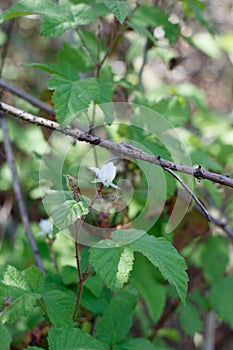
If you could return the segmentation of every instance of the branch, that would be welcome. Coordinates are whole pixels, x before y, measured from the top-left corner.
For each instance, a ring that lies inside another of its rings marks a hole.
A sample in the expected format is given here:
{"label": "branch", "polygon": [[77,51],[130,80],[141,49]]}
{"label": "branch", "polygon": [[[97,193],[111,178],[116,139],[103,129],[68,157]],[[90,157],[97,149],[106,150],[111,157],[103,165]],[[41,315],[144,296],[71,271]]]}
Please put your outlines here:
{"label": "branch", "polygon": [[6,156],[7,161],[12,173],[13,181],[13,185],[16,198],[20,213],[21,218],[25,228],[26,234],[33,252],[37,265],[41,272],[45,273],[42,262],[37,245],[35,241],[32,233],[30,227],[29,219],[27,211],[25,206],[19,181],[15,164],[14,157],[10,140],[8,134],[6,118],[5,112],[1,109],[0,111],[1,124],[3,132],[3,140]]}
{"label": "branch", "polygon": [[14,86],[3,79],[0,79],[0,87],[2,87],[2,88],[27,101],[33,105],[48,113],[52,115],[55,115],[54,109],[50,106],[42,101],[38,99],[21,89]]}
{"label": "branch", "polygon": [[222,222],[222,221],[217,219],[213,217],[203,205],[193,192],[190,189],[177,174],[176,174],[170,169],[163,168],[165,169],[164,170],[170,173],[182,186],[192,197],[197,204],[200,208],[202,212],[210,222],[212,222],[217,226],[219,227],[224,231],[232,238],[233,238],[233,230],[228,226],[226,222]]}
{"label": "branch", "polygon": [[199,179],[207,179],[219,184],[233,188],[233,179],[227,176],[202,169],[200,165],[198,168],[175,163],[169,160],[163,159],[159,156],[155,156],[147,153],[139,149],[128,144],[122,143],[117,143],[92,135],[85,133],[69,128],[62,129],[58,123],[39,117],[23,111],[7,104],[0,102],[2,110],[14,116],[34,124],[52,129],[65,135],[70,136],[78,140],[102,147],[111,151],[130,160],[133,159],[140,159],[147,162],[166,168],[191,175]]}

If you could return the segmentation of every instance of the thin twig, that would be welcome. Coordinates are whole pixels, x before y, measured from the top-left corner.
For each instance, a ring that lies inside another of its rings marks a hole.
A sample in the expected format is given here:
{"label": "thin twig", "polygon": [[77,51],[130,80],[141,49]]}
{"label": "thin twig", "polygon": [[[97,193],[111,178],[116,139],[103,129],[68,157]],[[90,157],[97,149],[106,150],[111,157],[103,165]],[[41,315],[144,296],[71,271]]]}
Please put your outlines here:
{"label": "thin twig", "polygon": [[12,173],[13,181],[13,186],[20,213],[21,218],[25,228],[26,234],[33,252],[37,266],[38,266],[39,270],[45,274],[45,272],[36,242],[31,231],[29,219],[25,204],[24,203],[21,187],[19,181],[15,164],[14,157],[10,140],[8,134],[6,118],[4,110],[0,110],[1,125],[3,132],[3,140],[6,156],[7,161]]}
{"label": "thin twig", "polygon": [[3,79],[0,79],[0,87],[2,87],[2,88],[27,101],[33,105],[48,113],[52,115],[55,115],[54,109],[52,107],[40,100],[31,95],[22,89],[16,87]]}
{"label": "thin twig", "polygon": [[130,160],[133,159],[139,159],[162,167],[163,168],[167,168],[181,173],[185,173],[199,179],[207,179],[219,184],[229,187],[233,188],[233,179],[227,176],[209,171],[204,169],[200,167],[197,168],[190,166],[180,164],[164,159],[157,155],[152,155],[145,152],[140,149],[125,143],[117,143],[92,135],[69,128],[62,129],[58,123],[39,117],[23,111],[12,106],[0,102],[3,110],[16,117],[20,118],[33,124],[49,128],[65,135],[70,136],[77,140],[89,143],[93,145],[97,145],[113,152]]}
{"label": "thin twig", "polygon": [[211,215],[208,211],[203,205],[197,197],[183,181],[175,172],[170,169],[166,168],[164,168],[164,170],[171,174],[182,186],[191,196],[200,208],[201,210],[208,220],[208,221],[212,222],[217,226],[219,227],[224,231],[232,238],[233,238],[233,230],[228,226],[226,222],[223,222],[217,219]]}
{"label": "thin twig", "polygon": [[[82,216],[80,220],[78,220],[75,224],[75,248],[77,269],[78,279],[78,286],[76,302],[75,309],[72,317],[74,322],[77,320],[77,315],[81,298],[82,291],[83,289],[83,285],[86,280],[93,272],[88,272],[89,268],[89,266],[87,266],[84,272],[85,273],[82,273],[81,268],[80,256],[79,251],[79,234],[82,227],[86,219],[89,212],[93,206],[96,200],[100,197],[102,189],[103,189],[103,185],[101,182],[100,184],[95,195],[92,200],[88,208],[88,213]],[[77,190],[74,185],[72,189],[73,190],[74,198],[75,200],[79,199],[79,194],[77,197]]]}

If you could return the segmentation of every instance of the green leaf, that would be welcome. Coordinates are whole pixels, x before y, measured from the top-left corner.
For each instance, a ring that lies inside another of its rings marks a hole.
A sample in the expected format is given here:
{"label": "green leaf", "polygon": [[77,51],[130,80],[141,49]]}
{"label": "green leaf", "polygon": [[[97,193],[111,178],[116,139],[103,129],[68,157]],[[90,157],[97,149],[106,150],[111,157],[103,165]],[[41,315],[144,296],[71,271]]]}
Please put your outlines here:
{"label": "green leaf", "polygon": [[79,219],[84,215],[88,214],[88,208],[84,202],[77,202],[74,200],[67,200],[56,208],[53,213],[52,218],[54,225],[61,230],[72,224],[78,219]]}
{"label": "green leaf", "polygon": [[148,258],[154,266],[158,267],[160,271],[164,278],[168,280],[172,285],[174,285],[183,303],[185,303],[185,299],[187,291],[188,276],[185,271],[187,267],[184,260],[178,253],[175,249],[170,242],[163,238],[158,238],[145,234],[144,236],[135,241],[130,244],[130,248],[136,251],[141,253]]}
{"label": "green leaf", "polygon": [[117,230],[112,232],[111,236],[112,240],[108,239],[100,241],[97,246],[90,249],[90,263],[102,279],[107,286],[114,291],[119,290],[128,280],[130,271],[132,270],[134,257],[132,249],[127,245],[132,241],[143,235],[145,231],[133,229],[127,230]]}
{"label": "green leaf", "polygon": [[50,0],[23,0],[16,3],[8,9],[1,14],[0,18],[0,22],[2,21],[6,21],[17,17],[24,16],[32,14],[36,14],[43,15],[45,16],[50,14],[51,15],[55,13],[57,11],[58,5],[54,2]]}
{"label": "green leaf", "polygon": [[233,291],[233,277],[227,277],[216,281],[212,286],[209,297],[212,306],[218,313],[220,318],[224,321],[228,323],[232,330],[233,328],[233,297],[232,299]]}
{"label": "green leaf", "polygon": [[55,36],[61,36],[66,31],[70,29],[74,29],[81,25],[85,25],[89,24],[95,20],[96,16],[94,12],[91,7],[83,3],[75,5],[65,3],[70,5],[68,6],[62,6],[62,4],[59,4],[56,12],[53,12],[53,14],[45,17],[42,23],[41,28],[41,34],[48,37]]}
{"label": "green leaf", "polygon": [[133,28],[135,30],[139,29],[139,32],[141,32],[141,27],[145,27],[152,26],[152,27],[161,26],[164,30],[166,38],[168,39],[170,44],[172,44],[176,43],[180,34],[180,29],[178,24],[174,24],[169,21],[169,17],[168,16],[165,12],[161,10],[155,5],[151,6],[147,5],[143,5],[138,8],[131,19],[130,24]]}
{"label": "green leaf", "polygon": [[181,324],[182,328],[188,335],[193,336],[196,332],[200,332],[202,329],[202,321],[201,321],[199,313],[197,309],[192,303],[188,302],[187,302],[186,306],[182,305],[181,305],[177,311],[179,316],[179,320]]}
{"label": "green leaf", "polygon": [[183,5],[186,10],[186,14],[189,15],[193,16],[194,14],[195,19],[196,19],[203,25],[211,32],[213,32],[213,28],[212,30],[211,28],[208,21],[205,18],[203,14],[205,10],[206,5],[203,1],[199,0],[186,0],[181,2],[183,2]]}
{"label": "green leaf", "polygon": [[132,324],[133,318],[133,311],[136,305],[137,301],[137,293],[136,295],[135,290],[130,287],[129,286],[113,296],[111,301],[108,307],[104,310],[103,316],[101,320],[98,324],[96,328],[96,337],[101,341],[109,345],[110,347],[115,344],[122,340],[128,332]]}
{"label": "green leaf", "polygon": [[83,292],[81,298],[80,305],[88,310],[92,313],[98,315],[102,314],[109,303],[110,299],[112,295],[110,291],[111,290],[103,289],[101,295],[97,296],[90,290],[86,287],[84,285]]}
{"label": "green leaf", "polygon": [[211,236],[204,244],[204,250],[202,256],[202,265],[204,276],[207,281],[211,283],[219,279],[224,273],[226,269],[229,259],[229,249],[228,242],[226,238],[222,236]]}
{"label": "green leaf", "polygon": [[43,303],[50,321],[51,322],[53,326],[62,326],[65,324],[72,324],[72,315],[74,311],[75,303],[75,296],[68,292],[69,291],[65,292],[58,290],[52,290],[43,294]]}
{"label": "green leaf", "polygon": [[30,286],[32,291],[35,293],[41,293],[43,289],[44,285],[44,279],[43,274],[37,267],[33,266],[32,266],[26,270],[25,273],[26,278]]}
{"label": "green leaf", "polygon": [[63,324],[63,326],[59,328],[53,327],[49,329],[49,335],[48,339],[49,345],[49,350],[106,350],[108,349],[91,336],[82,331],[81,329],[77,328],[68,327]]}
{"label": "green leaf", "polygon": [[62,280],[65,285],[73,284],[77,284],[78,280],[77,275],[77,268],[76,268],[72,266],[66,265],[62,267],[61,274]]}
{"label": "green leaf", "polygon": [[120,1],[104,0],[104,2],[105,4],[118,20],[121,24],[122,24],[128,15],[130,11],[130,7],[127,1]]}
{"label": "green leaf", "polygon": [[21,66],[26,67],[32,67],[40,69],[50,73],[51,74],[55,74],[60,76],[64,78],[70,79],[71,81],[75,81],[79,79],[79,72],[85,73],[89,71],[94,68],[94,64],[90,58],[86,53],[86,52],[77,47],[73,47],[68,43],[64,43],[64,48],[58,52],[57,56],[58,64],[34,63],[26,63]]}
{"label": "green leaf", "polygon": [[55,91],[52,99],[55,106],[56,116],[59,123],[63,122],[70,116],[75,116],[80,111],[87,108],[92,100],[95,100],[99,95],[99,87],[95,78],[89,78],[85,80],[79,81],[72,81],[66,78],[56,75],[52,75],[49,81],[48,88]]}
{"label": "green leaf", "polygon": [[130,248],[126,247],[121,254],[120,259],[118,264],[118,268],[116,276],[116,287],[120,289],[126,282],[128,282],[130,271],[132,270],[133,266],[134,258],[134,254],[132,250]]}
{"label": "green leaf", "polygon": [[159,319],[163,311],[165,305],[166,299],[165,287],[160,283],[156,279],[153,266],[142,254],[138,254],[135,261],[134,268],[132,272],[130,280],[136,287],[139,293],[145,300],[145,302],[152,320],[155,324]]}
{"label": "green leaf", "polygon": [[149,340],[141,338],[133,338],[135,339],[129,338],[113,347],[113,350],[153,350],[158,350],[158,347],[152,344]]}
{"label": "green leaf", "polygon": [[4,350],[8,350],[10,349],[10,345],[12,340],[12,337],[7,327],[1,323],[0,324],[0,333],[1,345],[1,349]]}
{"label": "green leaf", "polygon": [[169,99],[163,99],[161,100],[157,103],[152,106],[151,107],[156,111],[163,115],[174,127],[178,127],[183,125],[188,121],[190,114],[190,109],[189,105],[186,100],[186,99],[180,96],[176,96]]}
{"label": "green leaf", "polygon": [[120,286],[121,285],[117,283],[117,278],[116,278],[118,270],[119,260],[120,262],[121,255],[124,249],[123,247],[114,247],[109,249],[103,248],[104,249],[98,248],[91,248],[90,251],[90,263],[93,267],[97,273],[101,277],[103,281],[107,286],[109,288],[115,291],[119,290]]}
{"label": "green leaf", "polygon": [[96,16],[98,17],[98,15],[90,6],[83,3],[75,5],[73,5],[69,2],[62,2],[58,4],[52,1],[48,0],[24,0],[15,4],[7,10],[1,14],[0,18],[0,22],[6,21],[10,19],[31,14],[38,14],[43,16],[43,21],[41,27],[41,34],[48,37],[55,36],[61,36],[67,30],[76,28],[80,25],[84,25],[89,24],[95,20]]}
{"label": "green leaf", "polygon": [[5,308],[1,315],[1,320],[4,324],[5,323],[13,324],[22,317],[26,317],[30,315],[36,305],[38,297],[35,295],[26,292],[20,296],[16,298],[13,298],[13,300],[11,304]]}

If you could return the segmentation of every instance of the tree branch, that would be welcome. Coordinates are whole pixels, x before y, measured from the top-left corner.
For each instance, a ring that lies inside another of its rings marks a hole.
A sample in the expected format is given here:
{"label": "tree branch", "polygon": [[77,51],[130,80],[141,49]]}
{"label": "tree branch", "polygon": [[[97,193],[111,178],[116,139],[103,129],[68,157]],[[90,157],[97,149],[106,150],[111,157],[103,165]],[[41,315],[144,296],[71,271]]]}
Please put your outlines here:
{"label": "tree branch", "polygon": [[219,184],[233,188],[233,179],[227,176],[209,171],[201,168],[201,165],[197,168],[185,165],[175,163],[171,161],[161,158],[158,154],[157,156],[149,154],[139,149],[128,144],[122,143],[117,143],[92,135],[85,133],[69,128],[64,129],[57,123],[31,114],[23,111],[7,104],[0,102],[2,110],[14,116],[34,124],[52,129],[65,135],[73,137],[75,139],[89,143],[93,145],[97,145],[113,152],[130,160],[133,159],[140,159],[147,162],[166,168],[179,172],[188,174],[195,177],[199,179],[207,179]]}
{"label": "tree branch", "polygon": [[217,226],[219,227],[224,231],[232,238],[233,238],[233,231],[227,224],[227,223],[217,219],[211,215],[208,211],[203,205],[197,197],[190,189],[175,172],[170,169],[164,168],[164,170],[170,173],[182,186],[191,196],[200,208],[202,212],[210,222],[212,222]]}
{"label": "tree branch", "polygon": [[6,154],[7,161],[12,173],[13,181],[13,186],[22,221],[24,225],[26,233],[28,239],[34,255],[37,265],[41,272],[45,273],[42,262],[36,242],[31,231],[29,219],[27,211],[24,202],[22,192],[19,181],[15,164],[14,157],[12,149],[10,140],[8,134],[6,118],[4,110],[0,110],[1,125],[3,132],[3,141]]}
{"label": "tree branch", "polygon": [[33,105],[48,113],[52,115],[55,115],[54,109],[50,106],[42,101],[36,98],[25,91],[21,89],[16,87],[3,79],[0,79],[0,87],[2,87],[2,88],[27,101]]}

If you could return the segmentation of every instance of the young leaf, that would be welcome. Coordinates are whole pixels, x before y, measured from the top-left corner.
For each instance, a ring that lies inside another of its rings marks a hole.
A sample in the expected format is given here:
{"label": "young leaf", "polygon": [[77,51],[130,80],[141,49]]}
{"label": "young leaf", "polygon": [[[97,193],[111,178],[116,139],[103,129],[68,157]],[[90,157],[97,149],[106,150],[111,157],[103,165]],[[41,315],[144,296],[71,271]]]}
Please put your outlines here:
{"label": "young leaf", "polygon": [[12,340],[12,337],[7,327],[1,323],[0,324],[0,333],[1,345],[1,349],[4,350],[8,350],[10,349],[10,345]]}
{"label": "young leaf", "polygon": [[80,329],[67,326],[67,325],[63,324],[62,328],[57,328],[53,327],[49,329],[49,335],[48,339],[49,345],[49,350],[107,350],[107,348],[97,340]]}
{"label": "young leaf", "polygon": [[118,270],[116,276],[116,287],[120,289],[124,284],[124,283],[128,282],[129,276],[129,274],[133,267],[134,258],[134,254],[132,250],[130,248],[126,247],[121,254],[120,259],[118,265]]}
{"label": "young leaf", "polygon": [[99,96],[99,86],[94,78],[89,78],[81,81],[77,80],[73,81],[63,77],[56,75],[52,75],[49,81],[48,88],[55,91],[52,99],[55,106],[56,116],[59,123],[64,122],[69,116],[76,115],[78,111],[85,109],[89,106],[90,102]]}
{"label": "young leaf", "polygon": [[79,219],[84,215],[88,214],[88,208],[84,202],[77,202],[74,200],[67,200],[56,208],[53,213],[52,218],[54,225],[61,230],[72,224],[78,219]]}
{"label": "young leaf", "polygon": [[101,341],[107,344],[111,347],[115,344],[122,340],[128,332],[131,326],[133,318],[133,311],[136,305],[137,299],[137,295],[134,289],[128,287],[113,296],[111,301],[109,305],[105,310],[102,318],[96,328],[96,337]]}
{"label": "young leaf", "polygon": [[141,253],[148,258],[154,266],[158,267],[160,271],[164,278],[168,280],[172,285],[174,285],[183,303],[185,303],[185,298],[187,291],[187,287],[188,277],[185,271],[187,267],[184,260],[178,253],[175,249],[170,242],[163,238],[158,238],[146,234],[129,245],[131,249]]}
{"label": "young leaf", "polygon": [[129,5],[127,1],[119,1],[121,2],[109,0],[104,0],[104,2],[105,4],[118,20],[118,21],[122,24],[128,15],[130,11],[130,9]]}

